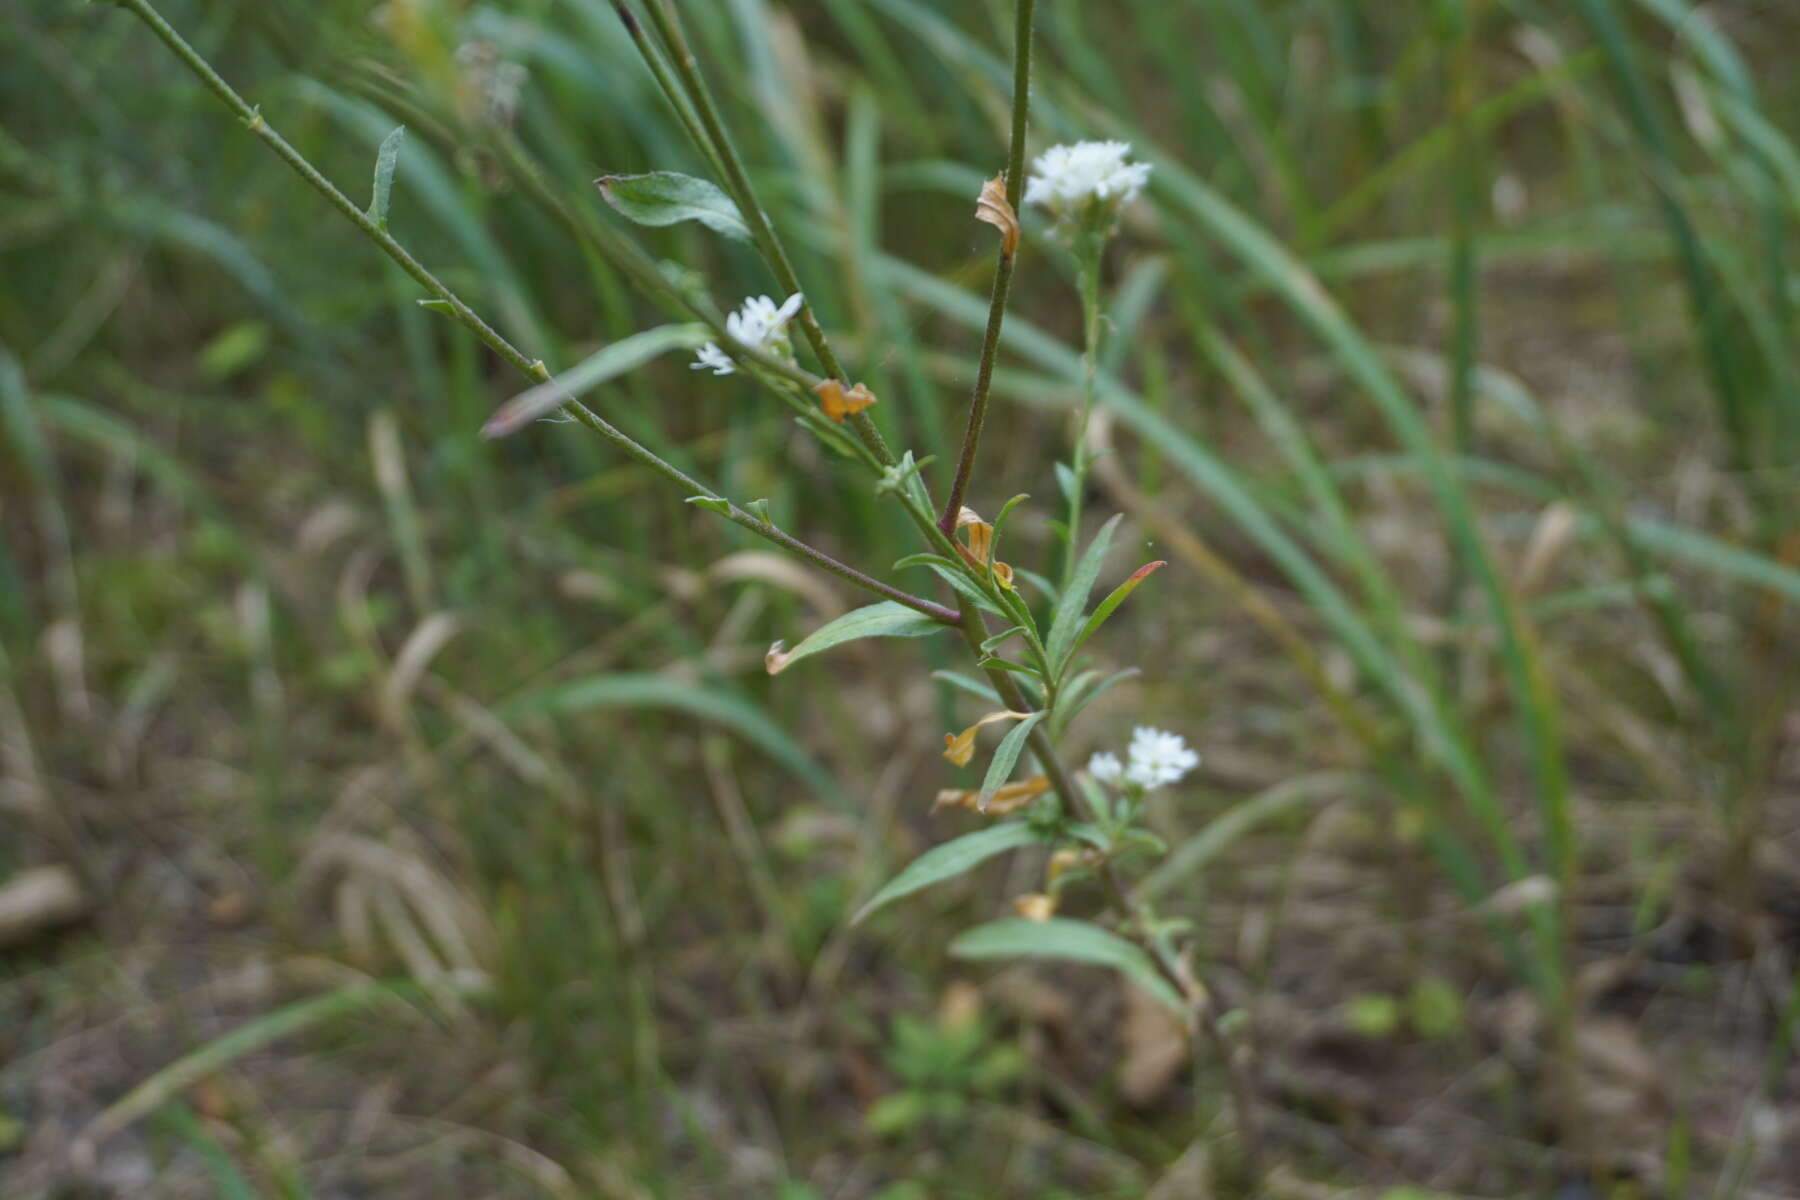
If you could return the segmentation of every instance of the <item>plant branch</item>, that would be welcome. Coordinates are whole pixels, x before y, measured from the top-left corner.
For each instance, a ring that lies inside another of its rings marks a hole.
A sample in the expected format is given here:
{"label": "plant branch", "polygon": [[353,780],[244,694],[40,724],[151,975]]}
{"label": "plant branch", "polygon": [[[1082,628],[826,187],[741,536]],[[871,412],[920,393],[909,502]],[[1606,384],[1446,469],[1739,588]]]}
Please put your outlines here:
{"label": "plant branch", "polygon": [[370,216],[320,173],[306,158],[270,126],[257,107],[246,102],[146,0],[108,0],[134,13],[171,49],[195,75],[231,109],[253,134],[262,139],[275,153],[397,263],[403,270],[449,307],[453,315],[505,360],[533,380],[544,381],[550,376],[542,361],[529,359],[488,324],[424,266]]}
{"label": "plant branch", "polygon": [[[1152,925],[1144,905],[1132,895],[1111,859],[1103,862],[1100,874],[1114,908],[1126,922],[1125,934],[1148,954],[1158,972],[1188,1004],[1190,1025],[1205,1036],[1227,1076],[1233,1106],[1245,1145],[1245,1163],[1252,1178],[1258,1177],[1260,1164],[1260,1138],[1251,1083],[1234,1058],[1212,1002],[1213,990],[1201,984],[1190,969],[1150,932]],[[1060,758],[1042,722],[1028,734],[1028,743],[1061,803],[1065,815],[1091,824],[1096,822],[1096,815]],[[986,673],[1006,708],[1015,713],[1029,714],[1035,709],[1010,672],[992,667]],[[985,620],[974,607],[965,604],[958,627],[976,659],[986,657],[981,647],[988,634]]]}
{"label": "plant branch", "polygon": [[[646,0],[645,6],[707,137],[700,147],[720,168],[758,249],[784,291],[789,294],[804,292],[796,271],[757,197],[756,192],[672,7],[666,0]],[[803,307],[797,318],[802,332],[827,375],[848,385],[851,381],[831,347],[810,305]],[[898,460],[867,413],[851,414],[849,421],[861,441],[884,466],[893,466]],[[621,0],[614,0],[622,19],[632,23]],[[648,47],[640,44],[640,54]]]}
{"label": "plant branch", "polygon": [[1100,306],[1100,276],[1103,262],[1104,238],[1083,234],[1077,242],[1078,278],[1083,314],[1084,339],[1082,400],[1076,427],[1071,466],[1072,484],[1068,498],[1068,512],[1062,585],[1066,589],[1073,579],[1080,552],[1080,530],[1090,458],[1087,447],[1087,436],[1096,396],[1098,364],[1102,325]]}
{"label": "plant branch", "polygon": [[[248,127],[372,241],[448,308],[450,313],[507,362],[536,383],[552,378],[542,359],[529,359],[409,253],[391,234],[352,201],[270,126],[258,109],[243,99],[146,0],[109,0],[137,15]],[[690,492],[725,504],[722,516],[847,581],[950,625],[960,618],[956,611],[885,584],[764,522],[721,497],[578,402],[566,406],[576,419],[634,460]],[[817,383],[811,376],[740,346],[727,336],[715,314],[709,316],[667,283],[646,258],[649,276],[662,286],[651,288],[719,330],[721,336],[759,364]],[[610,259],[644,283],[649,281],[628,252]]]}
{"label": "plant branch", "polygon": [[[995,362],[1016,259],[1017,246],[1012,239],[1003,236],[995,273],[989,313],[957,471],[938,525],[947,532],[952,531],[963,505],[985,422]],[[1031,44],[1035,0],[1015,0],[1014,88],[1012,122],[1006,177],[1006,198],[1015,215],[1022,204],[1025,141],[1028,123]]]}

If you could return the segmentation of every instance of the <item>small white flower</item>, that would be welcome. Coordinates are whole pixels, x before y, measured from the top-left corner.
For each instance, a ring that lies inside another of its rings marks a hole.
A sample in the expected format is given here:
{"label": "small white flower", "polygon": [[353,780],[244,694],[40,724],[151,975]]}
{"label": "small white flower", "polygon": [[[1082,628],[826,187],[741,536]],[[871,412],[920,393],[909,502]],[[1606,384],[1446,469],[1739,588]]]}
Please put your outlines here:
{"label": "small white flower", "polygon": [[1181,735],[1146,727],[1137,727],[1127,751],[1128,765],[1124,773],[1127,780],[1148,790],[1174,783],[1199,764],[1199,755],[1188,747]]}
{"label": "small white flower", "polygon": [[1108,141],[1052,146],[1036,159],[1024,195],[1025,202],[1046,208],[1061,222],[1083,222],[1091,217],[1109,224],[1119,207],[1135,198],[1147,183],[1152,165],[1125,161],[1131,147],[1125,142]]}
{"label": "small white flower", "polygon": [[[726,329],[730,336],[741,344],[778,358],[791,358],[792,350],[787,331],[787,324],[798,312],[804,301],[803,294],[797,293],[790,296],[778,307],[768,295],[756,296],[745,300],[739,310],[726,316]],[[696,360],[689,369],[711,369],[718,377],[735,373],[736,367],[731,358],[714,343],[708,343],[699,348]]]}
{"label": "small white flower", "polygon": [[1123,775],[1124,769],[1118,757],[1110,752],[1092,754],[1087,765],[1088,773],[1098,781],[1109,784],[1116,783]]}
{"label": "small white flower", "polygon": [[689,365],[692,370],[711,368],[715,375],[722,376],[735,373],[736,368],[733,362],[716,344],[707,343],[697,351],[697,361]]}

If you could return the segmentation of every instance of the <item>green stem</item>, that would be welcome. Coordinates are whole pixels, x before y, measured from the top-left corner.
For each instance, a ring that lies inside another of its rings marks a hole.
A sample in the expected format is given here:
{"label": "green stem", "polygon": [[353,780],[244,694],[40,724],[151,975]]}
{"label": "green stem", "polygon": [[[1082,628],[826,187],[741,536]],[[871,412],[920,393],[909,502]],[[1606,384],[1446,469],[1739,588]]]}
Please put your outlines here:
{"label": "green stem", "polygon": [[[1003,236],[993,283],[989,312],[957,470],[938,525],[947,533],[951,531],[963,506],[985,424],[993,373],[1016,260],[1016,246],[1009,247],[1010,239]],[[1022,203],[1025,144],[1029,115],[1029,86],[1034,0],[1015,0],[1014,85],[1012,123],[1005,181],[1007,201],[1016,216]]]}
{"label": "green stem", "polygon": [[[552,376],[542,360],[527,358],[409,253],[391,234],[346,196],[270,126],[258,109],[244,100],[146,0],[110,0],[134,13],[262,140],[405,271],[447,306],[451,314],[511,365],[534,382],[547,382]],[[889,586],[774,528],[727,501],[724,517],[843,579],[945,623],[955,623],[960,615],[954,610]],[[722,498],[581,404],[568,404],[572,416],[632,459],[694,494],[716,501]],[[650,288],[716,328],[723,339],[760,365],[816,383],[809,375],[731,341],[715,316],[704,313],[671,287],[650,262],[647,274],[662,286]],[[630,253],[620,253],[613,261],[646,283]]]}
{"label": "green stem", "polygon": [[451,313],[505,360],[530,378],[541,381],[550,377],[542,361],[529,359],[514,347],[420,263],[375,220],[331,183],[298,151],[270,126],[258,109],[244,100],[146,0],[109,0],[137,15],[238,117],[252,133],[261,138],[288,165],[392,258],[404,271],[451,308]]}
{"label": "green stem", "polygon": [[[1213,1004],[1211,990],[1201,985],[1187,965],[1162,940],[1151,935],[1153,922],[1145,905],[1130,892],[1112,859],[1103,862],[1100,875],[1113,906],[1126,922],[1124,933],[1148,954],[1158,973],[1189,1003],[1189,1021],[1205,1037],[1225,1070],[1233,1105],[1245,1147],[1245,1162],[1252,1179],[1260,1172],[1260,1142],[1252,1084],[1233,1057]],[[1098,817],[1062,762],[1042,722],[1028,734],[1028,742],[1067,817],[1097,825]],[[1004,704],[1011,712],[1028,714],[1035,710],[1011,673],[994,667],[985,673]],[[958,627],[976,659],[984,657],[981,647],[988,634],[985,620],[976,609],[965,605]]]}
{"label": "green stem", "polygon": [[701,127],[697,113],[677,85],[670,73],[668,63],[652,42],[625,0],[614,0],[613,7],[644,62],[690,138],[717,174],[723,178],[725,172],[724,165]]}
{"label": "green stem", "polygon": [[1080,536],[1087,476],[1090,464],[1086,440],[1097,391],[1097,372],[1102,329],[1100,306],[1100,281],[1104,238],[1083,235],[1077,245],[1078,281],[1083,313],[1084,344],[1083,359],[1083,389],[1074,439],[1062,585],[1065,591],[1072,581],[1080,553]]}
{"label": "green stem", "polygon": [[[786,294],[803,292],[794,267],[758,199],[750,179],[671,5],[661,0],[646,0],[647,10],[706,136],[700,148],[723,169],[724,179],[751,233],[752,239]],[[828,376],[849,384],[849,379],[809,304],[797,316],[802,333]],[[884,466],[893,466],[898,460],[867,413],[852,414],[848,420],[860,440]]]}

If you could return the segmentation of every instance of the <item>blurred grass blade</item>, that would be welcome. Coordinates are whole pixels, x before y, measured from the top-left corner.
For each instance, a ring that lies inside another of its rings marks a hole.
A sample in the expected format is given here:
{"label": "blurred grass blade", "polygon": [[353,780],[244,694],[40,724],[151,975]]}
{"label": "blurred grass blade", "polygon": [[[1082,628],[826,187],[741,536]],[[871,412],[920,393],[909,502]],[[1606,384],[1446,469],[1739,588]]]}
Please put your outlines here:
{"label": "blurred grass blade", "polygon": [[164,1067],[93,1118],[80,1132],[80,1141],[95,1146],[181,1095],[185,1090],[244,1056],[278,1040],[331,1020],[416,994],[416,986],[402,982],[378,982],[353,985],[286,1005],[249,1022]]}
{"label": "blurred grass blade", "polygon": [[623,673],[595,676],[548,688],[516,698],[498,708],[497,714],[514,721],[533,717],[574,714],[597,708],[659,708],[685,713],[726,727],[747,740],[810,785],[820,796],[837,803],[848,802],[839,786],[790,736],[756,704],[729,691],[650,674]]}
{"label": "blurred grass blade", "polygon": [[1234,843],[1260,825],[1293,809],[1318,799],[1322,794],[1369,782],[1367,777],[1352,773],[1332,771],[1311,774],[1284,781],[1236,805],[1208,823],[1197,835],[1173,849],[1165,860],[1136,887],[1136,894],[1147,901],[1196,875]]}

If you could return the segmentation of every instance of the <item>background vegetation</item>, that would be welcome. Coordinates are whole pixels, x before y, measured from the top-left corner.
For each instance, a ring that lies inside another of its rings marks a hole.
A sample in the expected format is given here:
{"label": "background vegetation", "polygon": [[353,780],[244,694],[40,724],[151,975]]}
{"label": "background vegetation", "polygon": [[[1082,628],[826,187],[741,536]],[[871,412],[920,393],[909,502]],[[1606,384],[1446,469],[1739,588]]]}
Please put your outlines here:
{"label": "background vegetation", "polygon": [[[763,651],[855,603],[843,588],[682,504],[578,427],[547,422],[500,444],[477,432],[516,381],[258,144],[128,13],[72,0],[0,0],[0,878],[59,864],[81,881],[86,917],[0,957],[0,1188],[6,1195],[585,1196],[1800,1195],[1800,1074],[1790,1063],[1800,932],[1799,360],[1795,353],[1800,11],[1778,2],[1654,0],[1042,2],[1033,149],[1084,135],[1128,138],[1157,172],[1108,259],[1115,292],[1091,514],[1128,513],[1118,543],[1170,563],[1094,645],[1103,665],[1143,668],[1087,716],[1097,747],[1143,720],[1183,731],[1206,755],[1199,781],[1159,796],[1154,819],[1173,849],[1141,891],[1194,920],[1265,1124],[1263,1162],[1246,1163],[1216,1060],[1190,1050],[1143,999],[1097,971],[957,963],[951,936],[1040,885],[1036,864],[975,874],[850,927],[847,916],[904,861],[977,821],[927,813],[937,788],[970,785],[937,754],[970,703],[925,672],[951,661],[936,643],[867,643],[767,679]],[[393,196],[393,231],[525,350],[558,368],[656,318],[575,235],[606,213],[587,182],[602,172],[704,170],[603,0],[169,1],[165,13],[278,128],[354,196],[391,127],[408,126]],[[996,0],[735,0],[681,7],[773,216],[797,250],[808,299],[874,389],[890,439],[949,460],[984,318],[994,235],[969,215],[1007,135],[1011,7]],[[742,382],[694,375],[673,358],[595,394],[610,420],[846,560],[883,567],[910,549],[903,523]],[[1027,229],[978,508],[1053,488],[1079,383],[1080,314],[1059,258]],[[647,241],[728,305],[773,285],[739,249],[682,226]],[[493,149],[498,126],[543,165],[540,191]],[[1018,519],[1009,558],[1050,560],[1051,534]]]}

